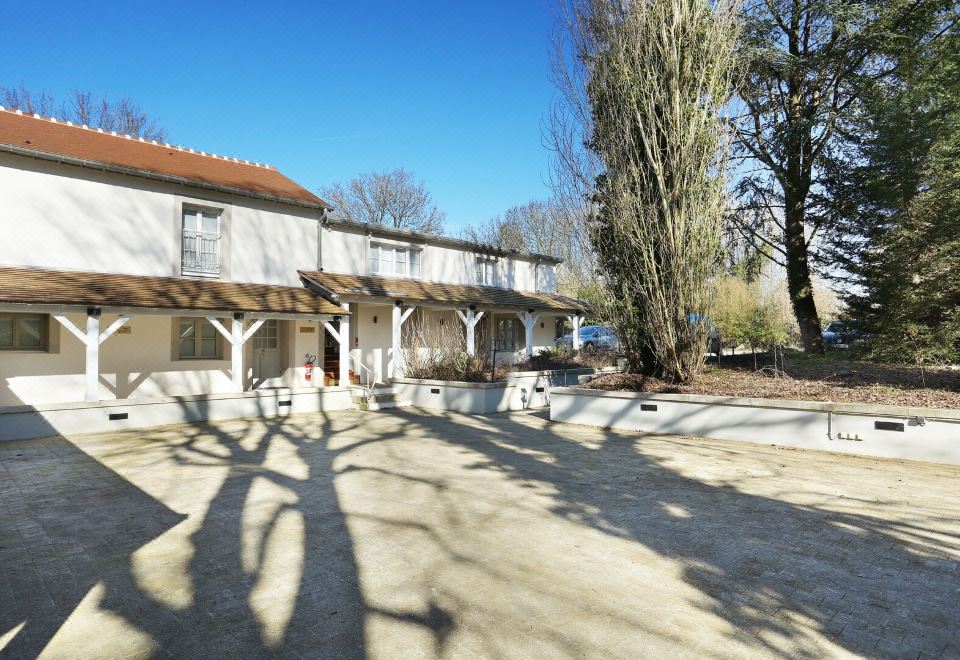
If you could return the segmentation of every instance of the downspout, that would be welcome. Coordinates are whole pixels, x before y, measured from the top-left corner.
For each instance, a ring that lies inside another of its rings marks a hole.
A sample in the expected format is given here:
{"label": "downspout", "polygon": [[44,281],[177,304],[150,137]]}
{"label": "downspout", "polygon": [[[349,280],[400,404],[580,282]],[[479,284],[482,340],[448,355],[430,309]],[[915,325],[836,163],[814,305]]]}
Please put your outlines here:
{"label": "downspout", "polygon": [[322,227],[325,225],[328,218],[328,210],[323,208],[322,212],[317,221],[317,237],[316,270],[319,272],[323,272],[322,252]]}

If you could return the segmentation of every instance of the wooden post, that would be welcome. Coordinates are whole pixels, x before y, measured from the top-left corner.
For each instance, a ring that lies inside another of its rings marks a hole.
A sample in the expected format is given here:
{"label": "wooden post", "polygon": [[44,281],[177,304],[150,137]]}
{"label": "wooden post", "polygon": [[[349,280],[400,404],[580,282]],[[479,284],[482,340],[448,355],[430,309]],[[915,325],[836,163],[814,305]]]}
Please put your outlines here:
{"label": "wooden post", "polygon": [[230,332],[228,332],[216,317],[207,317],[208,322],[224,337],[231,346],[231,368],[232,388],[236,393],[245,391],[246,380],[243,364],[243,349],[244,345],[264,323],[266,319],[257,319],[244,332],[244,313],[234,313]]}
{"label": "wooden post", "polygon": [[524,325],[525,329],[525,335],[526,355],[528,359],[533,357],[533,335],[534,327],[541,317],[542,313],[536,312],[532,309],[525,312],[518,312],[517,315]]}
{"label": "wooden post", "polygon": [[464,324],[466,333],[466,349],[467,355],[471,357],[475,356],[476,349],[475,342],[475,328],[477,324],[483,317],[485,313],[484,311],[476,312],[475,306],[471,305],[469,309],[465,313],[460,310],[455,310],[457,314]]}
{"label": "wooden post", "polygon": [[415,309],[415,307],[409,307],[404,311],[402,308],[402,301],[396,301],[392,311],[392,357],[390,365],[390,372],[391,378],[399,378],[403,376],[405,371],[405,360],[403,352],[402,337],[402,328],[403,324],[409,317]]}
{"label": "wooden post", "polygon": [[85,387],[85,401],[92,402],[99,400],[99,350],[100,322],[101,310],[97,308],[88,308],[87,313],[87,318],[85,346],[85,366],[86,370]]}
{"label": "wooden post", "polygon": [[242,339],[243,333],[244,317],[242,313],[235,313],[232,320],[231,337],[231,365],[232,384],[234,392],[243,392],[245,388],[245,375],[243,365],[243,352],[244,344]]}
{"label": "wooden post", "polygon": [[580,314],[574,314],[567,317],[571,322],[573,328],[572,335],[572,348],[575,350],[579,350],[581,346],[580,330],[583,318]]}
{"label": "wooden post", "polygon": [[111,336],[129,320],[129,316],[121,315],[117,320],[101,333],[100,328],[101,309],[92,307],[87,309],[87,322],[85,332],[81,330],[62,314],[54,314],[53,317],[85,345],[85,389],[84,400],[88,402],[94,402],[99,400],[99,346]]}

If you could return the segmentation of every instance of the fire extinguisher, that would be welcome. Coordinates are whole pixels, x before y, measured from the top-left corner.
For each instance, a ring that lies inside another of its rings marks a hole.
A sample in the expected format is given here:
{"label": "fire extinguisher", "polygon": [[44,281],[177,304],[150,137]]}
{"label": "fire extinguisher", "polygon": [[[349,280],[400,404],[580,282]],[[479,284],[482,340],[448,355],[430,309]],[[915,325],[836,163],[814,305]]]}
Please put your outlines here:
{"label": "fire extinguisher", "polygon": [[305,379],[308,384],[312,379],[312,375],[317,358],[315,355],[305,354],[306,360],[304,365],[305,373]]}

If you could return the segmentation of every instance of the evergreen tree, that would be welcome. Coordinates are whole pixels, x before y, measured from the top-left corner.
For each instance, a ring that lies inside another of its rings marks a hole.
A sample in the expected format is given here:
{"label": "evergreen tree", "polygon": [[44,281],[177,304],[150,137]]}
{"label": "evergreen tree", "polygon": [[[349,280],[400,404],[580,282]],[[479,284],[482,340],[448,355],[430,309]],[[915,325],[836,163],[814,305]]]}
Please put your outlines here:
{"label": "evergreen tree", "polygon": [[874,358],[921,363],[957,360],[960,329],[960,175],[957,171],[960,152],[960,39],[956,34],[944,34],[934,41],[916,41],[922,48],[900,52],[896,75],[874,85],[856,114],[845,126],[844,156],[852,165],[844,178],[833,173],[828,193],[836,216],[827,254],[836,278],[845,284],[849,316],[861,323],[872,336],[869,349]]}

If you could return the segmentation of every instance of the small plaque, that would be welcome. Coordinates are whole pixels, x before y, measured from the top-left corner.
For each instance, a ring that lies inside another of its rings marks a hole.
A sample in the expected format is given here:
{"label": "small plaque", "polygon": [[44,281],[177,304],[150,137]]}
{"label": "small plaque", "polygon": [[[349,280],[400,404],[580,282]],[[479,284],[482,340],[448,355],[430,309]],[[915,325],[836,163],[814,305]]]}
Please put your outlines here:
{"label": "small plaque", "polygon": [[300,333],[311,334],[315,333],[316,328],[313,326],[302,326],[298,329]]}
{"label": "small plaque", "polygon": [[123,420],[128,419],[128,413],[109,413],[108,417],[110,421]]}

